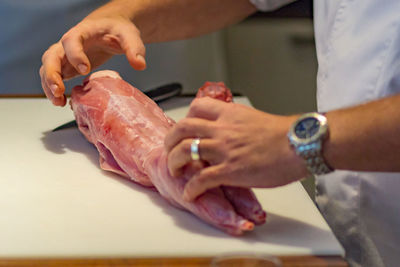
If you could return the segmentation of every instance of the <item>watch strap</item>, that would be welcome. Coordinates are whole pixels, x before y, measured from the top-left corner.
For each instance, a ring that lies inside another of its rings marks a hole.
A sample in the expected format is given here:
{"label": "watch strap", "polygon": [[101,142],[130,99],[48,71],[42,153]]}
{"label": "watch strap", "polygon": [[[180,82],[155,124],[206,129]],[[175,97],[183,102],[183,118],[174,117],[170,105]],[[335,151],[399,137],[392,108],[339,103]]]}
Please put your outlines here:
{"label": "watch strap", "polygon": [[301,146],[298,147],[296,151],[297,151],[299,155],[305,159],[308,171],[312,174],[315,175],[320,175],[329,173],[333,171],[333,169],[328,166],[325,161],[322,155],[321,150],[321,141],[318,141],[313,143]]}

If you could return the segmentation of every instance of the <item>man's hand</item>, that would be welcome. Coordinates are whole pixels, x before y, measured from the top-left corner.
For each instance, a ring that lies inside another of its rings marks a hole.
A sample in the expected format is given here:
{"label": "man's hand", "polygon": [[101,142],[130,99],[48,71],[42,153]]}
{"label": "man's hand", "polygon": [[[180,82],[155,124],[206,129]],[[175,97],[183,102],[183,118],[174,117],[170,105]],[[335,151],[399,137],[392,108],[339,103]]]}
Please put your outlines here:
{"label": "man's hand", "polygon": [[187,164],[191,162],[190,147],[193,138],[200,137],[199,153],[202,160],[210,165],[202,169],[191,178],[185,186],[184,195],[187,200],[193,200],[208,189],[222,185],[245,187],[273,187],[287,184],[307,176],[307,171],[305,165],[301,158],[297,156],[290,146],[287,137],[287,133],[291,124],[296,120],[295,116],[290,117],[271,115],[243,105],[232,103],[226,103],[206,97],[195,99],[192,103],[187,117],[176,124],[165,139],[165,146],[168,153],[168,166],[170,173],[174,176],[179,176]]}
{"label": "man's hand", "polygon": [[137,70],[142,70],[146,68],[144,43],[151,43],[185,39],[205,34],[214,31],[241,20],[257,10],[248,0],[176,0],[172,1],[160,0],[119,0],[117,1],[110,1],[105,5],[94,11],[87,17],[63,36],[60,41],[49,48],[43,55],[40,73],[43,89],[47,96],[55,105],[64,106],[66,102],[64,94],[65,88],[63,81],[78,75],[85,75],[103,63],[115,54],[125,54],[132,67]]}
{"label": "man's hand", "polygon": [[142,70],[146,68],[145,55],[145,47],[140,36],[140,32],[130,20],[119,16],[113,17],[109,17],[92,18],[88,17],[71,29],[62,37],[60,41],[50,47],[44,54],[42,58],[42,65],[40,69],[41,80],[43,89],[47,97],[51,100],[54,105],[63,106],[66,104],[64,80],[72,78],[78,75],[85,75],[102,64],[114,55],[119,54],[125,54],[131,66],[137,70]]}

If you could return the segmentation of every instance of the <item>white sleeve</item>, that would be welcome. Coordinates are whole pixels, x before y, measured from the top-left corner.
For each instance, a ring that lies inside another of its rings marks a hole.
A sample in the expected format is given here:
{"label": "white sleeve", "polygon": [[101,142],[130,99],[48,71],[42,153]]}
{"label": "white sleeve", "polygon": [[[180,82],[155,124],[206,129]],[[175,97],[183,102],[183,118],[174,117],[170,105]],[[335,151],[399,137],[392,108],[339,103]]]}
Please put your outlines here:
{"label": "white sleeve", "polygon": [[282,6],[295,1],[297,0],[249,0],[255,7],[261,11],[269,11],[277,9]]}

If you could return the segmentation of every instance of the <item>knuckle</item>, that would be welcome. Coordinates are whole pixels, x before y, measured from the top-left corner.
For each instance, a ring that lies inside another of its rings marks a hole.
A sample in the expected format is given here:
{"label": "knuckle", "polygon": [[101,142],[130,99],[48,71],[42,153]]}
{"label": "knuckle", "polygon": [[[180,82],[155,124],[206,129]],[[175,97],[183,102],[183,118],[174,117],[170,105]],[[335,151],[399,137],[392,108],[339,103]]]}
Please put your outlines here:
{"label": "knuckle", "polygon": [[53,45],[47,49],[43,54],[41,58],[42,62],[43,63],[44,63],[52,52],[54,45]]}
{"label": "knuckle", "polygon": [[229,146],[230,147],[234,146],[235,142],[236,142],[235,138],[229,135],[227,135],[221,143],[222,146],[227,147],[227,150]]}
{"label": "knuckle", "polygon": [[203,101],[204,101],[205,97],[203,98],[196,98],[191,102],[190,106],[190,110],[195,112],[199,110],[200,106],[201,106]]}
{"label": "knuckle", "polygon": [[51,58],[52,56],[56,54],[59,50],[58,50],[60,43],[54,43],[56,44],[51,45],[43,54],[41,58],[42,64],[45,64],[49,57]]}
{"label": "knuckle", "polygon": [[73,39],[77,32],[77,28],[82,28],[82,23],[79,23],[79,24],[75,26],[70,29],[65,33],[62,36],[60,40],[61,43],[64,43],[72,39]]}
{"label": "knuckle", "polygon": [[44,64],[44,61],[45,63],[47,57],[48,57],[49,50],[46,50],[43,54],[41,58],[42,64]]}
{"label": "knuckle", "polygon": [[190,120],[186,118],[184,118],[175,125],[175,129],[178,134],[181,135],[185,135],[183,134],[187,133],[191,126]]}
{"label": "knuckle", "polygon": [[63,46],[71,40],[71,31],[69,31],[63,35],[60,40],[60,42],[61,42]]}
{"label": "knuckle", "polygon": [[217,140],[212,144],[211,145],[211,149],[212,149],[217,153],[223,157],[227,157],[229,153],[229,149],[228,146],[224,140]]}
{"label": "knuckle", "polygon": [[[220,144],[227,152],[236,149],[243,147],[245,145],[243,139],[238,137],[236,134],[224,134],[223,139],[222,139]],[[234,128],[230,128],[229,131],[234,133],[237,132]]]}

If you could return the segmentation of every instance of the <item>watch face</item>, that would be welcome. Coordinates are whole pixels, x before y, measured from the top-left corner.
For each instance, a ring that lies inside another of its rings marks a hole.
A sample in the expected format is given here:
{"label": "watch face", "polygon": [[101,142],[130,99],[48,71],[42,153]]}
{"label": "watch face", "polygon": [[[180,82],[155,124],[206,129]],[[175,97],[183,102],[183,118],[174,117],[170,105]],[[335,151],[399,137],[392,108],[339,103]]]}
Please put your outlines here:
{"label": "watch face", "polygon": [[301,139],[306,139],[310,138],[316,134],[319,130],[320,126],[320,122],[315,118],[306,118],[301,121],[296,125],[294,130],[297,137]]}

